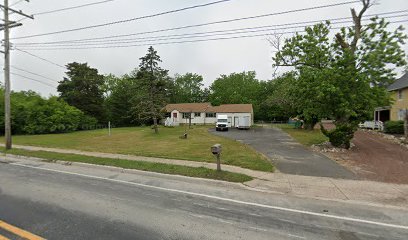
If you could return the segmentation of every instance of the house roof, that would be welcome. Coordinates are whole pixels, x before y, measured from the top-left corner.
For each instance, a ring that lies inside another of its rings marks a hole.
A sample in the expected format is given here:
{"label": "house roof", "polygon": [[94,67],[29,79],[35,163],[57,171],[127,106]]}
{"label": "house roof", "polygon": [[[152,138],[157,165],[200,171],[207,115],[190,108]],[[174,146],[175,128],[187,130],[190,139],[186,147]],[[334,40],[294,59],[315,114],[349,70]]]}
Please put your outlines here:
{"label": "house roof", "polygon": [[170,104],[166,105],[165,110],[168,112],[172,112],[170,111],[176,110],[180,112],[205,112],[210,105],[211,107],[211,104],[209,103],[181,103],[177,104]]}
{"label": "house roof", "polygon": [[224,105],[216,106],[210,106],[207,110],[207,112],[224,113],[251,113],[253,110],[252,104],[222,104]]}
{"label": "house roof", "polygon": [[397,80],[392,84],[388,87],[388,91],[392,91],[401,89],[406,88],[408,88],[408,73],[405,73],[402,77]]}
{"label": "house roof", "polygon": [[166,112],[170,112],[174,110],[176,110],[180,112],[204,112],[225,113],[252,113],[253,109],[252,104],[225,104],[218,106],[213,106],[212,107],[210,103],[182,103],[178,104],[169,104],[164,108]]}

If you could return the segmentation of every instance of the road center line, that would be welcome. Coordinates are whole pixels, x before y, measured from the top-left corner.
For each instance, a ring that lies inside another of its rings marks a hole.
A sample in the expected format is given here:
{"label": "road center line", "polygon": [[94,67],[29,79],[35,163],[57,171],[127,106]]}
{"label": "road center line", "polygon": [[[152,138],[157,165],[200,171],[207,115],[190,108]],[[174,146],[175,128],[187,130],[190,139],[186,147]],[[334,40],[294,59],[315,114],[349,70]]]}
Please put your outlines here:
{"label": "road center line", "polygon": [[109,179],[109,178],[90,175],[72,172],[32,166],[28,166],[23,164],[15,163],[8,163],[11,165],[34,169],[42,170],[47,171],[65,174],[79,176],[89,178],[102,180],[133,185],[148,188],[170,192],[186,194],[187,195],[197,196],[212,199],[228,202],[245,205],[277,210],[288,212],[308,215],[339,220],[361,223],[380,226],[385,227],[408,230],[408,226],[402,225],[379,222],[356,218],[340,216],[336,215],[329,214],[325,214],[314,212],[289,208],[270,205],[249,202],[227,198],[204,194],[192,192],[187,191],[155,186],[132,182],[116,179]]}
{"label": "road center line", "polygon": [[9,224],[5,222],[0,220],[0,228],[1,228],[20,237],[24,238],[22,239],[33,240],[46,240],[36,235],[19,228]]}

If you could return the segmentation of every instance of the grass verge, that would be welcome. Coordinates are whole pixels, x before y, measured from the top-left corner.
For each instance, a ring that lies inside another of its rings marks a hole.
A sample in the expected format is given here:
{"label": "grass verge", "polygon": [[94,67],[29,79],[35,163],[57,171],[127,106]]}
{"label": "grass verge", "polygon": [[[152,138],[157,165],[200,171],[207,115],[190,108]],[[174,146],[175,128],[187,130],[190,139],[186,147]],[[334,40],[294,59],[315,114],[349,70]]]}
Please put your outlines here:
{"label": "grass verge", "polygon": [[322,134],[320,130],[317,129],[313,130],[296,129],[292,126],[287,124],[279,124],[274,126],[280,128],[287,133],[293,138],[300,143],[307,146],[311,146],[315,144],[320,144],[324,142],[328,141],[328,138]]}
{"label": "grass verge", "polygon": [[68,154],[40,151],[32,151],[20,149],[13,149],[5,151],[5,147],[0,147],[1,151],[10,154],[31,157],[35,157],[51,161],[58,160],[72,162],[77,162],[118,167],[128,169],[133,169],[168,174],[178,175],[201,178],[212,179],[233,182],[244,182],[252,180],[252,177],[242,174],[224,171],[218,172],[214,170],[201,167],[197,168],[185,166],[157,163],[117,159],[93,157],[74,154]]}
{"label": "grass verge", "polygon": [[[186,129],[185,127],[178,127],[170,128],[160,127],[159,134],[154,134],[150,127],[140,127],[120,128],[112,129],[112,135],[109,136],[107,130],[80,131],[76,132],[61,134],[25,135],[13,136],[13,141],[15,144],[24,145],[78,150],[107,153],[114,153],[141,156],[175,159],[204,162],[214,162],[214,157],[210,151],[210,147],[217,143],[221,144],[223,148],[222,164],[232,165],[254,170],[271,172],[275,169],[270,160],[246,145],[233,140],[217,136],[208,132],[208,126],[193,126],[193,129],[187,129],[188,139],[179,139]],[[0,137],[0,142],[4,141]]]}

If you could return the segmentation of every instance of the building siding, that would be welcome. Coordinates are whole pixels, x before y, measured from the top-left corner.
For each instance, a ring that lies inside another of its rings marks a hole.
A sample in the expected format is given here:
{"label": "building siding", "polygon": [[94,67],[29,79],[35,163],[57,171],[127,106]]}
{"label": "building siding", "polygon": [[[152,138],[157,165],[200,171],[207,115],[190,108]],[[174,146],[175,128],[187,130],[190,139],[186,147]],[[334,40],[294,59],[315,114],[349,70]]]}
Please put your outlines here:
{"label": "building siding", "polygon": [[403,119],[399,119],[399,111],[402,110],[408,109],[408,88],[403,88],[405,89],[401,89],[402,93],[402,97],[400,100],[398,94],[399,96],[398,90],[392,91],[391,93],[393,101],[394,101],[391,107],[390,114],[390,120],[392,121],[396,121],[401,120]]}
{"label": "building siding", "polygon": [[[202,112],[200,116],[195,116],[194,112],[193,115],[191,119],[191,123],[194,124],[215,124],[217,119],[216,117],[213,118],[209,117],[205,117],[207,113],[203,112]],[[187,124],[189,123],[189,119],[183,119],[183,113],[176,110],[173,110],[170,114],[170,118],[174,125]],[[250,117],[250,125],[254,124],[253,123],[253,113],[216,113],[216,116],[221,115],[227,115],[230,119],[231,117],[231,123],[230,123],[232,127],[236,124],[235,123],[234,117],[246,116]],[[177,117],[173,117],[176,113]]]}

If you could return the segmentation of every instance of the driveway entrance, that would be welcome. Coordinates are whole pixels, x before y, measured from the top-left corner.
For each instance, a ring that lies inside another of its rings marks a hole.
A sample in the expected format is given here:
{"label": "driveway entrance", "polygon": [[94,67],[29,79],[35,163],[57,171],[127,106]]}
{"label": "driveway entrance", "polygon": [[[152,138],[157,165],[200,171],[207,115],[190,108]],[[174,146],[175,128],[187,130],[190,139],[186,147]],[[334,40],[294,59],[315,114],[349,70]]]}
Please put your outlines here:
{"label": "driveway entrance", "polygon": [[252,146],[253,148],[269,157],[273,162],[279,171],[284,173],[311,176],[329,177],[336,178],[353,179],[357,178],[355,174],[324,155],[314,152],[293,140],[288,134],[277,128],[256,128],[248,130],[241,130],[231,129],[227,132],[217,132],[214,130],[209,130],[214,134],[233,139]]}

